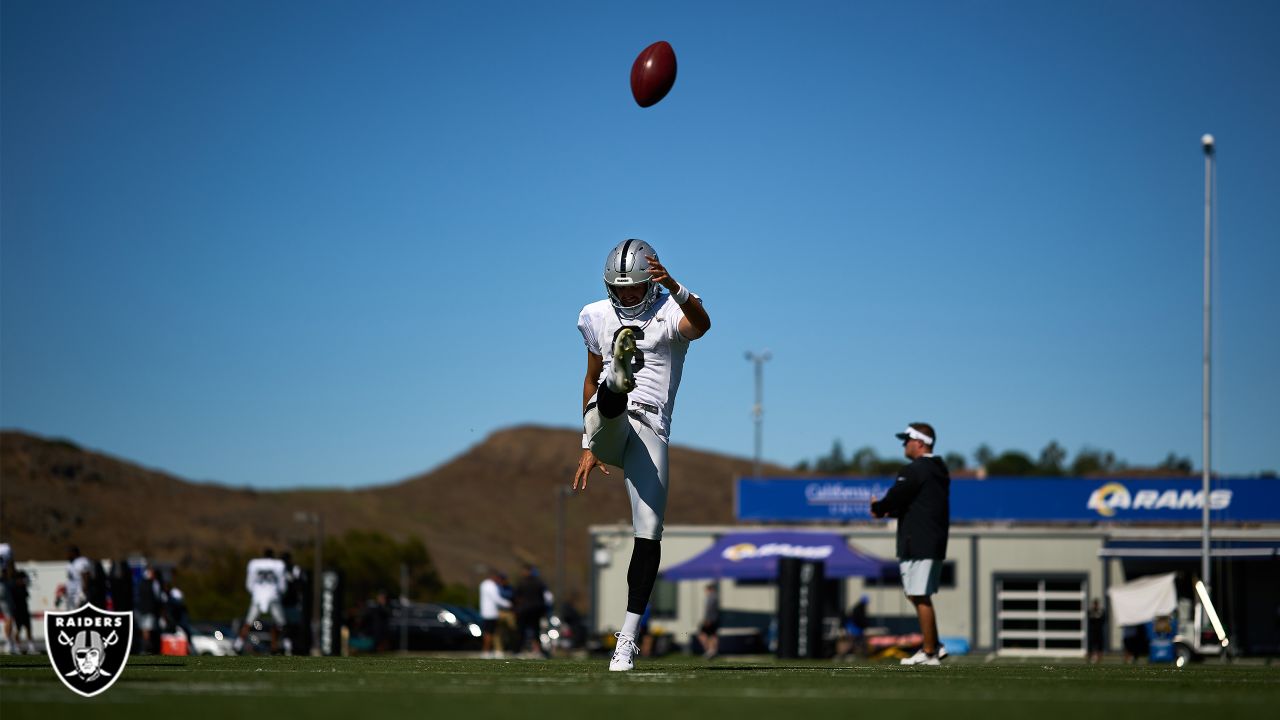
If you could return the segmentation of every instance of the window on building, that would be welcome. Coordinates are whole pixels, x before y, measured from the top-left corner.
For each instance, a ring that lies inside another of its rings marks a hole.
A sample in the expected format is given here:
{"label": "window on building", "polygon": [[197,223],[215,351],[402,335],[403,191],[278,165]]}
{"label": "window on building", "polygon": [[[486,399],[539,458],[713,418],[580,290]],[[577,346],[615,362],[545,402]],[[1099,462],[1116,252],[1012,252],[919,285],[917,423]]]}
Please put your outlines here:
{"label": "window on building", "polygon": [[1086,650],[1088,588],[1086,575],[1044,577],[1001,575],[995,576],[995,645],[998,652],[1005,655],[1024,656],[1085,656]]}
{"label": "window on building", "polygon": [[662,579],[657,579],[650,601],[651,617],[655,619],[673,619],[677,616],[678,606],[677,583]]}

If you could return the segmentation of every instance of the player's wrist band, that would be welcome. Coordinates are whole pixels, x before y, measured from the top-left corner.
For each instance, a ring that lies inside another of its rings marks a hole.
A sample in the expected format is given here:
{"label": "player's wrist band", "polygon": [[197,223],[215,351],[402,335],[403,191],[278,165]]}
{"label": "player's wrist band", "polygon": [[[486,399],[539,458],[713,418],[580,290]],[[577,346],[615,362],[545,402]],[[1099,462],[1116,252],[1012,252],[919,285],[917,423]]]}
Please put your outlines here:
{"label": "player's wrist band", "polygon": [[676,292],[672,296],[675,301],[678,305],[682,305],[687,302],[691,294],[687,288],[681,284]]}
{"label": "player's wrist band", "polygon": [[582,437],[582,449],[590,449],[590,434],[584,433]]}

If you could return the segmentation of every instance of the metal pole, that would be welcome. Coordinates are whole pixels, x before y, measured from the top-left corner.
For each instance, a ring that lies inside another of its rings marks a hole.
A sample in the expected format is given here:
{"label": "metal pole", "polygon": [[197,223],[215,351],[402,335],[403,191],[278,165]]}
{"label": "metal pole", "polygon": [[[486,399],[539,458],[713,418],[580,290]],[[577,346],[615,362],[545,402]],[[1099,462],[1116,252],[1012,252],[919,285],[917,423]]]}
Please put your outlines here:
{"label": "metal pole", "polygon": [[314,543],[313,572],[311,580],[312,592],[311,601],[312,605],[310,617],[311,653],[314,656],[320,655],[322,618],[321,619],[322,595],[323,548],[323,525],[321,515],[317,512],[296,511],[293,516],[296,522],[313,524],[315,529]]}
{"label": "metal pole", "polygon": [[759,478],[761,474],[762,450],[763,406],[763,363],[771,359],[771,353],[767,350],[759,354],[748,351],[745,355],[747,360],[754,362],[755,394],[755,401],[752,412],[754,419],[755,430],[753,464],[753,476]]}
{"label": "metal pole", "polygon": [[316,545],[312,583],[313,591],[313,636],[312,655],[322,655],[321,643],[322,603],[323,559],[323,548],[324,536],[322,516],[317,511],[313,516],[316,529]]}
{"label": "metal pole", "polygon": [[400,566],[400,573],[401,595],[400,599],[401,617],[400,648],[401,652],[407,652],[408,648],[408,632],[411,615],[410,611],[409,594],[409,572],[407,563],[402,562]]}
{"label": "metal pole", "polygon": [[[570,489],[564,485],[557,485],[555,489],[557,500],[557,526],[556,549],[556,573],[555,600],[563,605],[564,599],[565,575],[565,547],[566,525],[566,502]],[[554,615],[554,607],[551,611]]]}
{"label": "metal pole", "polygon": [[1214,141],[1213,135],[1205,134],[1202,138],[1205,160],[1204,252],[1203,305],[1203,365],[1202,388],[1202,487],[1203,497],[1202,524],[1202,553],[1201,578],[1207,590],[1210,586],[1210,505],[1209,501],[1211,468],[1211,296],[1212,189]]}

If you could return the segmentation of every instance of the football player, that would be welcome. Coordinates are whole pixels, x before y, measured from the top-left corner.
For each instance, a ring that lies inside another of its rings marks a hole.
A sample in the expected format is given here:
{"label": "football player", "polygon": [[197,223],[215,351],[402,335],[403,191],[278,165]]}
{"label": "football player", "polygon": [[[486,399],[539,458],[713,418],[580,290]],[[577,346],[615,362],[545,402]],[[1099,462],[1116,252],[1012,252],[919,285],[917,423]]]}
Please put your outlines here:
{"label": "football player", "polygon": [[607,298],[584,306],[577,324],[587,348],[587,365],[583,388],[584,431],[581,454],[572,488],[585,491],[590,472],[598,467],[607,475],[606,464],[622,468],[631,504],[635,541],[628,571],[628,604],[609,670],[626,671],[633,669],[637,630],[656,580],[660,559],[660,546],[668,489],[668,442],[671,417],[689,343],[703,336],[712,325],[700,299],[675,280],[659,261],[655,250],[646,241],[631,239],[618,244],[608,255],[603,276]]}
{"label": "football player", "polygon": [[271,651],[274,655],[279,650],[280,630],[285,621],[281,599],[286,587],[287,577],[287,569],[283,560],[274,557],[272,548],[265,548],[262,557],[251,559],[246,565],[246,589],[251,593],[251,603],[234,645],[237,652],[243,652],[247,637],[254,622],[261,616],[269,615],[272,621],[271,630]]}

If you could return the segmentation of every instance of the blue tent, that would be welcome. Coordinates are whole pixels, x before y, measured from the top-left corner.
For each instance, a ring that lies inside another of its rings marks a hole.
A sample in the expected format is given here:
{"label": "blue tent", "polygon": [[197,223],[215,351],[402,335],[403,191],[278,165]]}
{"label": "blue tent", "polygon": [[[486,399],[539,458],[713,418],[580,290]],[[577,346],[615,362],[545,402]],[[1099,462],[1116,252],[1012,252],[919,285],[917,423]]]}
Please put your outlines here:
{"label": "blue tent", "polygon": [[709,548],[693,558],[664,570],[661,574],[667,580],[710,579],[720,578],[762,580],[777,579],[779,557],[794,557],[825,562],[825,577],[848,577],[891,578],[898,574],[898,565],[896,561],[879,558],[850,547],[840,534],[819,532],[774,532],[757,531],[733,533],[722,536]]}

